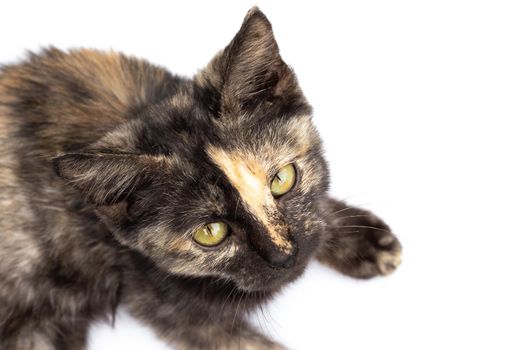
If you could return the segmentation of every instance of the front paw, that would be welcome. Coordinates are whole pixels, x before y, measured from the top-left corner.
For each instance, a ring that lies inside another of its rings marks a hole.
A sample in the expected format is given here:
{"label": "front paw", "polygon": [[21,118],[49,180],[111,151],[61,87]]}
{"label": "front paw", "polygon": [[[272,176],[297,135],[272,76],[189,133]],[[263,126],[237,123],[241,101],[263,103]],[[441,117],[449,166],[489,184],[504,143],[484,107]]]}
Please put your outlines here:
{"label": "front paw", "polygon": [[373,239],[370,244],[374,245],[375,252],[372,252],[371,256],[374,257],[375,255],[375,263],[378,269],[380,274],[387,275],[395,271],[400,264],[401,264],[402,250],[399,240],[390,232],[383,232],[383,236],[377,239]]}
{"label": "front paw", "polygon": [[331,200],[327,206],[329,221],[327,236],[318,254],[319,260],[350,276],[360,278],[369,278],[379,275],[387,275],[395,271],[401,262],[402,249],[399,241],[384,222],[372,213],[358,208],[350,207],[339,201]]}

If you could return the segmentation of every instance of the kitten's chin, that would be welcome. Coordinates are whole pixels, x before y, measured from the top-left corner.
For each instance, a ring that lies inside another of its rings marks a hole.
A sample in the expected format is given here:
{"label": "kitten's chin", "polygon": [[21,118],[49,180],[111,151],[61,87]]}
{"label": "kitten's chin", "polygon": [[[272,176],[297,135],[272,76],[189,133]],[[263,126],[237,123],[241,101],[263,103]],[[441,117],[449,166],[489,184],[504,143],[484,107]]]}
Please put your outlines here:
{"label": "kitten's chin", "polygon": [[305,269],[306,265],[302,265],[298,266],[294,266],[292,269],[284,270],[276,270],[270,275],[265,276],[255,275],[247,276],[243,278],[235,279],[234,282],[238,288],[245,292],[254,293],[275,293],[280,291],[284,287],[295,280],[302,275]]}

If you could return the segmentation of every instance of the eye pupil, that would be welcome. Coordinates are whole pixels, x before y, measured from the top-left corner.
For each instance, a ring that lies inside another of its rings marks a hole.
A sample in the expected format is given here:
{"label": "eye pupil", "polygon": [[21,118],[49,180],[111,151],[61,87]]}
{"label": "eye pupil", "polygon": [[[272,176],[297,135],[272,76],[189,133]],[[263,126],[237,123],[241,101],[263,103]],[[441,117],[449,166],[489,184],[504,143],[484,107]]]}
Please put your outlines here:
{"label": "eye pupil", "polygon": [[196,242],[204,246],[215,246],[222,242],[226,237],[229,231],[228,225],[222,222],[215,222],[213,223],[209,223],[202,226],[194,233],[193,238]]}
{"label": "eye pupil", "polygon": [[270,185],[270,190],[274,197],[278,197],[290,191],[294,185],[296,180],[296,170],[294,164],[289,164],[279,169],[279,170],[274,177]]}

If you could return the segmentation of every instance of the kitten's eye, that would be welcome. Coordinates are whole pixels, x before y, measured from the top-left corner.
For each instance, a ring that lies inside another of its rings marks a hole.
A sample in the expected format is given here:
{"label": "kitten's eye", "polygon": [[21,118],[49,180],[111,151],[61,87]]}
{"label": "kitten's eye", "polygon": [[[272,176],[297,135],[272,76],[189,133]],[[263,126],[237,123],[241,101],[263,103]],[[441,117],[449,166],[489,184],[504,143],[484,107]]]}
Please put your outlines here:
{"label": "kitten's eye", "polygon": [[274,197],[278,197],[286,193],[291,190],[295,183],[296,179],[296,172],[295,168],[293,164],[288,164],[279,170],[272,180],[270,188],[271,192]]}
{"label": "kitten's eye", "polygon": [[200,228],[195,232],[193,237],[196,242],[204,246],[215,246],[222,242],[225,238],[229,230],[228,225],[222,222],[213,222],[205,225]]}

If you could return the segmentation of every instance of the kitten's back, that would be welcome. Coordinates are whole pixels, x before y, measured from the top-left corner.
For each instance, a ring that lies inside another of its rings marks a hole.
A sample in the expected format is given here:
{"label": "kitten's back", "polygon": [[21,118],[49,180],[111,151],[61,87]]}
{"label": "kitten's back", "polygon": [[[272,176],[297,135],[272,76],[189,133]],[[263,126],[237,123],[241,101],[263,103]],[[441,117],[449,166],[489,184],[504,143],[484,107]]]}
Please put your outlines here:
{"label": "kitten's back", "polygon": [[[54,174],[51,159],[59,153],[86,146],[95,142],[107,132],[134,117],[143,106],[159,101],[174,92],[182,81],[166,71],[143,61],[118,54],[87,50],[75,50],[67,53],[56,49],[48,49],[37,55],[31,54],[27,60],[19,64],[5,66],[0,69],[0,257],[0,349],[5,345],[2,341],[8,341],[6,348],[25,348],[23,344],[12,345],[9,341],[9,329],[20,327],[17,332],[24,332],[24,325],[16,323],[21,314],[31,317],[31,313],[43,309],[61,310],[65,317],[76,317],[78,312],[85,309],[106,311],[115,305],[119,286],[119,276],[115,269],[115,248],[103,240],[106,231],[99,222],[89,216]],[[39,343],[38,332],[28,330],[26,344]],[[100,284],[100,290],[90,291],[88,299],[84,293],[87,285]],[[62,289],[54,286],[65,281],[70,287]],[[47,280],[58,276],[63,279],[58,284]],[[96,271],[89,268],[97,265]]]}
{"label": "kitten's back", "polygon": [[[168,96],[175,91],[180,81],[165,70],[141,60],[116,53],[82,49],[65,52],[51,47],[40,54],[31,54],[28,60],[20,64],[4,67],[0,72],[0,84],[2,88],[0,95],[0,105],[7,106],[10,122],[19,124],[19,135],[29,139],[41,141],[34,145],[42,151],[54,153],[60,152],[67,148],[89,144],[95,141],[105,132],[132,117],[141,107],[158,101]],[[5,110],[0,118],[6,118]]]}

